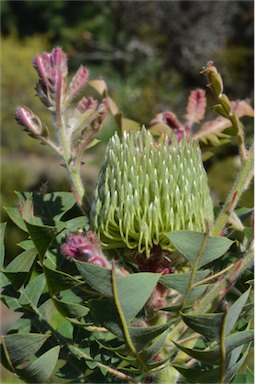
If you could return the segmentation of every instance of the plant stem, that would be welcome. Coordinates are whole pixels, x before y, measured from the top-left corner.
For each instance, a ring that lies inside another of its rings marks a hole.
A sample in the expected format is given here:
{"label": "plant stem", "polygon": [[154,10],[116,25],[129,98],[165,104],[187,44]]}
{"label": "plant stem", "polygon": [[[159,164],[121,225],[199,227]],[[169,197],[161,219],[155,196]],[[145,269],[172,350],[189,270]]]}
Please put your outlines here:
{"label": "plant stem", "polygon": [[215,299],[219,297],[222,299],[230,288],[235,280],[249,267],[253,264],[253,260],[254,248],[252,243],[250,247],[246,252],[244,258],[238,260],[235,265],[226,275],[222,277],[214,284],[213,288],[209,291],[207,295],[202,298],[194,307],[194,313],[199,314],[204,313],[212,308],[215,303]]}
{"label": "plant stem", "polygon": [[72,157],[71,149],[66,130],[65,120],[61,112],[61,108],[60,105],[56,112],[56,119],[58,130],[57,129],[60,144],[62,148],[62,152],[61,156],[68,173],[69,178],[71,182],[72,188],[73,193],[80,208],[84,212],[83,206],[83,202],[85,191],[80,175],[80,171],[79,167],[74,167],[74,161]]}
{"label": "plant stem", "polygon": [[182,312],[183,309],[187,300],[193,285],[195,278],[196,271],[198,270],[198,265],[204,250],[209,236],[209,231],[207,228],[207,232],[206,232],[200,248],[196,257],[191,273],[189,284],[182,301],[179,311]]}
{"label": "plant stem", "polygon": [[220,384],[224,384],[225,374],[226,355],[225,339],[226,327],[228,311],[228,310],[226,307],[224,314],[221,328],[220,343]]}
{"label": "plant stem", "polygon": [[247,157],[244,161],[234,184],[230,193],[221,211],[215,222],[214,226],[212,230],[212,236],[218,236],[224,228],[230,215],[233,211],[242,193],[247,189],[249,184],[252,179],[253,175],[254,151],[254,146],[252,146]]}

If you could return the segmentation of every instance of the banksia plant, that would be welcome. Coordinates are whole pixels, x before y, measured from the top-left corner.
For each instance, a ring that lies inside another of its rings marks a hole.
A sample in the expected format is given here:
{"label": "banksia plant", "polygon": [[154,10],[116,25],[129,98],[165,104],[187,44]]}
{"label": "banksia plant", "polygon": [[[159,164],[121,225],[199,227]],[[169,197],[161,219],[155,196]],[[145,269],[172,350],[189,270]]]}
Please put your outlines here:
{"label": "banksia plant", "polygon": [[[106,99],[100,103],[90,97],[75,98],[87,82],[89,72],[81,65],[69,84],[67,80],[67,57],[59,47],[51,52],[36,56],[33,62],[39,77],[36,87],[37,95],[46,106],[53,118],[53,128],[48,128],[28,107],[18,107],[15,116],[18,123],[35,139],[49,146],[59,157],[69,176],[71,191],[47,193],[43,187],[38,193],[17,193],[19,205],[5,209],[13,222],[25,233],[26,239],[19,244],[21,251],[11,262],[4,252],[4,231],[7,224],[0,224],[2,235],[0,239],[1,299],[8,308],[21,314],[20,318],[1,339],[2,364],[26,383],[151,383],[156,384],[199,383],[230,383],[252,382],[253,373],[248,367],[245,374],[238,372],[246,360],[253,340],[252,317],[253,296],[251,292],[253,249],[252,231],[253,213],[251,209],[238,206],[240,196],[248,187],[252,178],[254,151],[246,146],[243,126],[239,118],[254,113],[247,101],[231,102],[224,93],[222,78],[211,62],[202,70],[217,101],[214,107],[220,118],[202,124],[198,130],[192,127],[205,118],[206,106],[205,92],[201,90],[191,91],[183,123],[171,110],[159,113],[147,129],[128,119],[124,118],[111,98],[103,80],[95,80],[89,83]],[[225,143],[233,137],[237,139],[240,152],[241,166],[233,186],[223,206],[214,209],[202,160],[208,155],[208,146]],[[109,141],[96,187],[91,207],[87,205],[86,193],[81,176],[84,151],[97,142],[95,135],[101,127],[108,106],[118,125],[118,130]]]}
{"label": "banksia plant", "polygon": [[127,247],[145,255],[148,259],[154,246],[160,246],[161,250],[173,251],[174,247],[166,236],[167,232],[178,230],[191,230],[205,232],[205,221],[213,223],[213,205],[210,197],[207,178],[202,162],[200,148],[193,142],[187,142],[185,136],[179,143],[174,138],[171,142],[166,135],[156,142],[144,126],[140,131],[133,133],[125,133],[121,139],[116,133],[111,139],[106,150],[105,158],[96,188],[91,218],[93,228],[98,235],[104,247],[109,248]]}

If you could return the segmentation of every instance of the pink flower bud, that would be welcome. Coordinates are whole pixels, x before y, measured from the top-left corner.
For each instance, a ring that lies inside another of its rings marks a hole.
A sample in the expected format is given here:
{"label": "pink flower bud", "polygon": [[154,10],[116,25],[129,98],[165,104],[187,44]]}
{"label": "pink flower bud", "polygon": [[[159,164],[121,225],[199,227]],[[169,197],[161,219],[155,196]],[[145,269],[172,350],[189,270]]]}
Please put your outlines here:
{"label": "pink flower bud", "polygon": [[61,48],[58,47],[53,49],[51,55],[50,53],[51,66],[52,68],[59,69],[61,72],[63,77],[66,77],[68,73],[67,62],[67,57],[66,55]]}
{"label": "pink flower bud", "polygon": [[40,80],[36,87],[37,94],[41,99],[45,105],[50,106],[55,105],[59,105],[62,100],[66,97],[66,78],[68,73],[67,62],[67,57],[63,52],[61,48],[56,48],[50,53],[44,53],[41,55],[37,55],[33,60],[33,65],[39,76]]}
{"label": "pink flower bud", "polygon": [[88,75],[89,74],[87,68],[83,67],[85,66],[80,66],[73,78],[69,86],[68,97],[69,100],[73,99],[86,84],[87,83]]}
{"label": "pink flower bud", "polygon": [[23,126],[24,126],[25,130],[29,132],[32,137],[36,137],[42,134],[43,127],[42,123],[38,116],[33,113],[29,108],[25,107],[18,107],[16,110],[15,114],[15,118],[18,123],[19,124]]}

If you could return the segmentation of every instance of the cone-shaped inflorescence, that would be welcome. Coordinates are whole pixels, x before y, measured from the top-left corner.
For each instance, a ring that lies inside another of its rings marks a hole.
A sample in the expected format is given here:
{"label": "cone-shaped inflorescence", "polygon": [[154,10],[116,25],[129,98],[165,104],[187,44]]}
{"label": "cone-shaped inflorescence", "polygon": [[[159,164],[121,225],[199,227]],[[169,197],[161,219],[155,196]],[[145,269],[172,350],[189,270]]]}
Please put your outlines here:
{"label": "cone-shaped inflorescence", "polygon": [[136,249],[138,253],[145,253],[148,258],[152,249],[157,244],[164,250],[173,251],[173,247],[165,233],[178,230],[186,230],[205,231],[205,221],[213,222],[213,207],[209,192],[206,173],[203,167],[200,150],[197,144],[193,142],[187,142],[185,136],[179,143],[174,138],[170,144],[168,138],[162,138],[156,143],[152,135],[143,127],[138,133],[124,133],[121,140],[116,133],[110,140],[106,152],[104,163],[100,173],[92,210],[91,219],[93,228],[100,238],[103,247],[110,248],[127,247],[131,249]]}

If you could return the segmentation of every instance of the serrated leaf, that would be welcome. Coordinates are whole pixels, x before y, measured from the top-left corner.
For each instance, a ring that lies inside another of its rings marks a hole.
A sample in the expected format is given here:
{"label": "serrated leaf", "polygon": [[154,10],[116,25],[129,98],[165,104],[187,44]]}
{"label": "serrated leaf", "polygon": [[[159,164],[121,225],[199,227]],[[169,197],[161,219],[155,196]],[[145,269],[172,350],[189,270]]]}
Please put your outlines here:
{"label": "serrated leaf", "polygon": [[16,367],[20,364],[29,360],[29,358],[39,350],[44,343],[50,336],[50,335],[37,334],[33,333],[29,333],[25,334],[14,334],[3,336],[1,337],[4,348],[4,353],[9,355],[7,357],[11,362],[14,367]]}
{"label": "serrated leaf", "polygon": [[[159,282],[168,287],[176,290],[182,294],[185,294],[189,284],[191,273],[192,272],[187,272],[189,273],[169,274],[161,276],[160,280],[161,281]],[[205,278],[210,273],[210,269],[202,271],[196,272],[195,277],[194,283],[199,281]]]}
{"label": "serrated leaf", "polygon": [[21,293],[19,300],[19,302],[21,306],[26,305],[30,305],[32,308],[37,306],[38,302],[45,287],[46,281],[44,274],[40,274],[29,283],[26,287]]}
{"label": "serrated leaf", "polygon": [[23,377],[27,379],[31,383],[42,383],[42,384],[46,383],[49,378],[52,374],[54,370],[58,360],[60,348],[60,346],[56,346],[46,352],[38,358],[31,364],[27,367],[22,369],[17,369],[17,372]]}
{"label": "serrated leaf", "polygon": [[13,273],[24,272],[29,272],[35,260],[37,255],[37,251],[33,248],[25,251],[21,253],[10,262],[5,269],[5,272]]}
{"label": "serrated leaf", "polygon": [[195,140],[200,140],[207,145],[216,146],[217,146],[230,141],[230,136],[223,133],[223,132],[226,128],[231,127],[231,122],[227,119],[221,116],[213,120],[207,122],[203,124],[200,130],[194,134],[192,138]]}
{"label": "serrated leaf", "polygon": [[213,314],[195,315],[188,315],[182,314],[182,318],[183,320],[190,328],[199,333],[210,339],[215,340],[220,340],[222,322],[223,320],[223,314],[219,313],[216,314],[212,313]]}
{"label": "serrated leaf", "polygon": [[[165,234],[170,240],[175,247],[190,263],[193,268],[197,256],[199,252],[204,239],[205,234],[200,232],[186,231],[175,231]],[[209,263],[217,259],[221,256],[228,250],[232,243],[232,241],[224,237],[209,237],[206,244],[201,256],[198,265],[198,269]]]}

